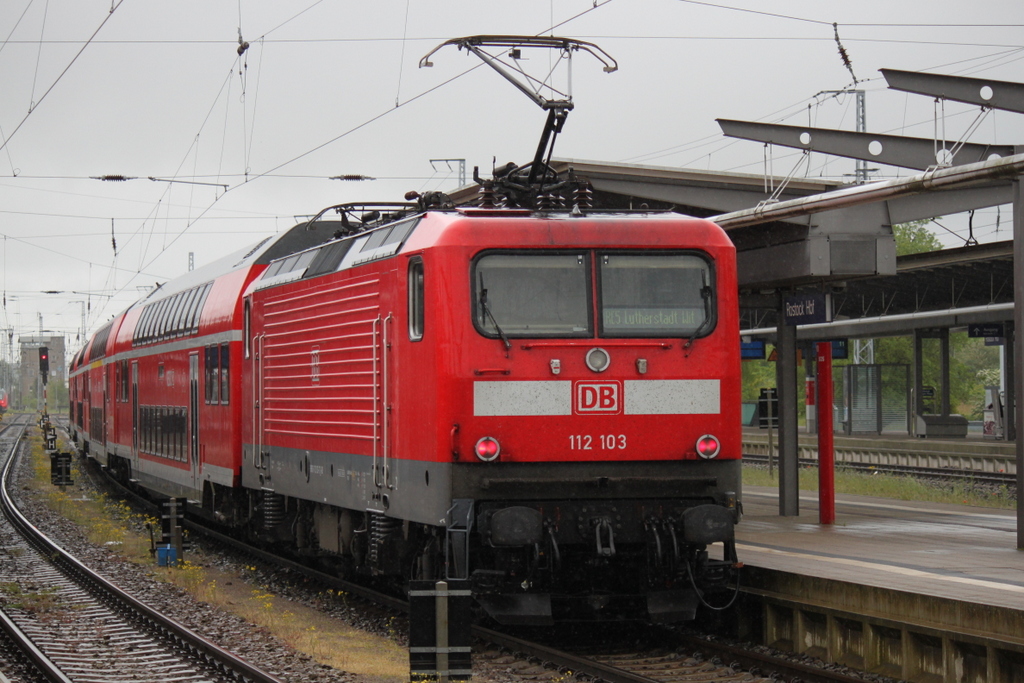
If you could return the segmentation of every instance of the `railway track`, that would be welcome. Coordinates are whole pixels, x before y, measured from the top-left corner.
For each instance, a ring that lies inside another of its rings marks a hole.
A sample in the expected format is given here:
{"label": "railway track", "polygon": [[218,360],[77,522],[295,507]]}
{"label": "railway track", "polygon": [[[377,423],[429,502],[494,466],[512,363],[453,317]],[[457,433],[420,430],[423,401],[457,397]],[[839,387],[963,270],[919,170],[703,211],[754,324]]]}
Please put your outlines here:
{"label": "railway track", "polygon": [[[474,652],[485,653],[480,659],[493,659],[515,653],[507,667],[514,675],[527,680],[563,680],[567,677],[584,677],[609,683],[674,683],[678,681],[803,681],[807,683],[855,683],[864,681],[838,672],[756,652],[743,647],[660,629],[657,638],[661,644],[656,651],[616,652],[609,655],[616,637],[594,649],[568,643],[560,647],[544,643],[561,642],[545,633],[524,635],[478,625],[472,630],[476,641]],[[246,565],[252,560],[279,569],[286,569],[323,587],[346,592],[397,613],[406,614],[409,606],[405,601],[372,588],[325,573],[301,563],[266,551],[193,521],[185,521],[189,530],[243,558]],[[114,493],[152,513],[159,509],[152,502],[105,476],[96,467],[90,467]],[[666,638],[671,638],[671,646],[663,645]],[[585,643],[594,641],[584,636]]]}
{"label": "railway track", "polygon": [[565,645],[544,645],[530,639],[484,629],[478,635],[482,640],[522,654],[555,670],[580,674],[610,683],[675,683],[679,681],[777,681],[811,683],[864,683],[865,679],[848,673],[840,668],[828,668],[770,654],[695,633],[688,629],[647,625],[613,627],[608,633],[586,628],[578,637],[566,639],[560,634],[546,634],[544,640]]}
{"label": "railway track", "polygon": [[3,471],[0,480],[0,506],[5,517],[0,525],[0,547],[4,556],[0,568],[5,631],[31,662],[40,680],[81,683],[106,683],[175,680],[183,683],[230,680],[257,683],[280,683],[280,679],[253,666],[160,613],[91,570],[44,535],[19,510],[10,493],[14,483],[13,467],[26,425],[14,423],[0,437]]}
{"label": "railway track", "polygon": [[[993,472],[970,469],[943,467],[924,467],[904,465],[871,463],[837,459],[834,465],[838,468],[865,473],[880,473],[895,474],[933,480],[966,481],[985,484],[1004,486],[1016,488],[1016,475],[1008,472]],[[744,453],[742,457],[746,462],[767,465],[770,461],[768,455]],[[799,466],[817,467],[817,458],[799,458]],[[778,462],[777,455],[775,460],[776,466]]]}

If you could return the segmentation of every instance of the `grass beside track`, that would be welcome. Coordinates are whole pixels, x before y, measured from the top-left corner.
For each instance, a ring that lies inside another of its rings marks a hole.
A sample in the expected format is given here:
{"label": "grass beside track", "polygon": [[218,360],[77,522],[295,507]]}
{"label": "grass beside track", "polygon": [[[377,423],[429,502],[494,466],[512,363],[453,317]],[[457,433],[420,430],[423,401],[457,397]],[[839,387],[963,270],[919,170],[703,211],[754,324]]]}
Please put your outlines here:
{"label": "grass beside track", "polygon": [[[240,574],[216,568],[200,551],[192,552],[177,567],[157,567],[147,528],[154,528],[159,535],[159,520],[136,514],[124,503],[114,501],[82,484],[86,477],[73,459],[72,479],[77,483],[62,490],[50,484],[50,463],[39,436],[30,439],[34,476],[28,487],[53,510],[76,524],[93,544],[106,546],[131,562],[146,568],[153,577],[177,585],[199,600],[266,628],[291,647],[321,663],[358,676],[363,682],[396,683],[409,680],[408,652],[391,638],[379,636],[353,627],[341,619],[332,618],[321,611],[274,594],[256,582],[256,568],[245,568]],[[319,598],[326,608],[344,607],[345,594],[326,590]]]}
{"label": "grass beside track", "polygon": [[[836,493],[906,500],[968,505],[993,508],[1016,509],[1014,491],[1005,486],[980,485],[969,482],[930,482],[903,475],[877,473],[873,474],[837,469],[835,473],[835,489]],[[777,486],[780,478],[777,466],[772,474],[764,465],[748,465],[743,466],[743,484],[751,486]],[[818,467],[801,467],[799,471],[799,489],[813,491],[818,491]]]}

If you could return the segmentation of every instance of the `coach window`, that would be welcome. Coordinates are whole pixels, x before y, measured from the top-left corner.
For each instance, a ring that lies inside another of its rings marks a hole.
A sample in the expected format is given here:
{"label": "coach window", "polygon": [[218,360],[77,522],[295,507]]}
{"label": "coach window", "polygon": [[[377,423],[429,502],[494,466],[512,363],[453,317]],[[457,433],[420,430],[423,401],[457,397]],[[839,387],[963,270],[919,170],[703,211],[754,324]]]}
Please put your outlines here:
{"label": "coach window", "polygon": [[219,355],[220,347],[215,345],[206,347],[205,358],[205,399],[207,404],[215,404],[219,402],[220,391],[219,386],[220,373],[219,370]]}
{"label": "coach window", "polygon": [[188,325],[191,333],[198,332],[200,320],[202,310],[209,295],[212,284],[208,283],[203,285],[194,303],[188,319]]}
{"label": "coach window", "polygon": [[678,337],[691,338],[709,333],[713,326],[713,273],[709,261],[695,254],[606,253],[598,255],[601,335],[607,337]]}
{"label": "coach window", "polygon": [[479,331],[486,336],[495,338],[512,337],[583,337],[591,335],[589,253],[530,253],[489,253],[477,259],[473,271],[474,291],[474,321]]}
{"label": "coach window", "polygon": [[229,404],[229,344],[225,343],[220,345],[220,404],[225,405]]}
{"label": "coach window", "polygon": [[409,338],[413,341],[422,340],[424,332],[424,315],[425,311],[424,300],[424,268],[422,260],[418,258],[412,260],[409,265],[408,280],[408,300]]}
{"label": "coach window", "polygon": [[161,341],[164,337],[166,330],[166,313],[170,299],[164,299],[157,304],[158,308],[156,315],[157,326],[155,331],[156,333],[157,341]]}
{"label": "coach window", "polygon": [[172,338],[177,336],[176,319],[177,321],[178,311],[181,305],[182,299],[181,294],[176,294],[171,299],[166,316],[167,320],[165,333],[167,338]]}
{"label": "coach window", "polygon": [[145,310],[144,318],[141,322],[141,331],[140,340],[144,343],[152,342],[152,331],[157,308],[156,304],[148,304]]}
{"label": "coach window", "polygon": [[247,298],[244,302],[243,327],[243,356],[246,360],[250,358],[250,344],[251,322],[251,299]]}
{"label": "coach window", "polygon": [[174,327],[176,337],[190,333],[185,323],[187,319],[192,300],[195,294],[194,288],[181,294],[181,302],[175,314]]}

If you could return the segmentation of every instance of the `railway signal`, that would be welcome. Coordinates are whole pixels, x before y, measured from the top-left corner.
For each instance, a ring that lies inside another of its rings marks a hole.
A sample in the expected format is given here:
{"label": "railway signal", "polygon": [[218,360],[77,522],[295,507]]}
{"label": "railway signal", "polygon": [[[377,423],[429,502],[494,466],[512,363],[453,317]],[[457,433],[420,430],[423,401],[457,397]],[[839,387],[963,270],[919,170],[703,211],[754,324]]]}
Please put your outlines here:
{"label": "railway signal", "polygon": [[46,384],[48,379],[49,371],[49,358],[48,347],[41,347],[38,349],[39,353],[39,368],[43,383]]}

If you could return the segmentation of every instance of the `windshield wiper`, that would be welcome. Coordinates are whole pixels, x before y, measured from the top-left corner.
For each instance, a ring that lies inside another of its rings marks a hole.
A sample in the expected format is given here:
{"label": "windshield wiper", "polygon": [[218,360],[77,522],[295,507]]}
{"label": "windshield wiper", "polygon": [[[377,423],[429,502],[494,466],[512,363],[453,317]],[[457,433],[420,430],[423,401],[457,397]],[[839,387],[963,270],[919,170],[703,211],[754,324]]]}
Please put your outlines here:
{"label": "windshield wiper", "polygon": [[704,305],[705,318],[687,341],[683,348],[684,352],[689,350],[696,338],[700,336],[710,325],[712,320],[710,303],[712,290],[707,284],[707,276],[706,271],[701,270],[702,282],[702,286],[700,292]]}
{"label": "windshield wiper", "polygon": [[480,293],[479,302],[484,313],[490,320],[494,326],[505,348],[506,358],[508,358],[511,344],[499,325],[489,307],[487,301],[487,290],[484,285],[483,273],[480,273]]}

